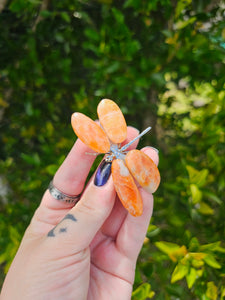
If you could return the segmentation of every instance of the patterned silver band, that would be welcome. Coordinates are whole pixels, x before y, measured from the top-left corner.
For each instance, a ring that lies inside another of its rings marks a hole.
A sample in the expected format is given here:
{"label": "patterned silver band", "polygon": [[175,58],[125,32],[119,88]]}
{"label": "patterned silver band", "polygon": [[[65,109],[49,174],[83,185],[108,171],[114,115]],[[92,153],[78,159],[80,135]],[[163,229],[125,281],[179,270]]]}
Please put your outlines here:
{"label": "patterned silver band", "polygon": [[70,203],[74,203],[78,202],[81,196],[81,194],[72,196],[64,193],[59,190],[53,185],[53,181],[51,181],[48,188],[50,193],[54,199],[64,202]]}

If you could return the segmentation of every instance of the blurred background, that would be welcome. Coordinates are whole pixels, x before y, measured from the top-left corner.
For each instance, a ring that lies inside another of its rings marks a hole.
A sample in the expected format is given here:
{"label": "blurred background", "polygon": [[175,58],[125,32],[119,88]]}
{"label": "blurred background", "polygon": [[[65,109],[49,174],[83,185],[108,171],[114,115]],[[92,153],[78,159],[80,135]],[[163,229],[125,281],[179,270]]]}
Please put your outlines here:
{"label": "blurred background", "polygon": [[[70,124],[71,114],[75,111],[83,112],[93,119],[97,118],[96,109],[98,102],[103,98],[113,99],[121,107],[128,124],[141,130],[151,125],[153,130],[141,140],[139,147],[150,145],[159,149],[160,160],[161,184],[155,195],[154,212],[137,266],[133,295],[133,299],[179,299],[221,300],[225,298],[225,192],[225,140],[224,136],[225,118],[225,2],[214,0],[127,0],[123,1],[103,0],[96,1],[86,0],[10,0],[1,0],[0,5],[0,279],[1,284],[19,245],[24,232],[43,194],[55,172],[66,156],[76,139]],[[98,159],[91,172],[97,167]]]}

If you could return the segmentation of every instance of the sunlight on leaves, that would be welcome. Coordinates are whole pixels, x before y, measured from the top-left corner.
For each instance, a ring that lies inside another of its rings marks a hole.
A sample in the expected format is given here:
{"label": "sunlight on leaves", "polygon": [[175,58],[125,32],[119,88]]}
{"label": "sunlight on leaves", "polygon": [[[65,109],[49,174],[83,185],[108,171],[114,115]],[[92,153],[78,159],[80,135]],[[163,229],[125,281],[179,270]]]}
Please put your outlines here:
{"label": "sunlight on leaves", "polygon": [[177,281],[182,279],[183,277],[187,275],[189,270],[189,266],[187,265],[181,264],[183,263],[178,263],[178,264],[175,268],[172,274],[171,279],[171,283],[173,283]]}
{"label": "sunlight on leaves", "polygon": [[132,296],[132,300],[144,300],[148,298],[152,299],[155,294],[154,291],[151,290],[151,285],[148,283],[143,283],[143,284],[139,286],[136,290],[133,291]]}
{"label": "sunlight on leaves", "polygon": [[186,275],[186,279],[188,286],[189,289],[191,289],[197,278],[198,277],[197,272],[195,268],[190,268],[190,272]]}
{"label": "sunlight on leaves", "polygon": [[217,300],[218,294],[218,289],[216,285],[215,285],[213,281],[207,283],[207,287],[206,296],[211,300]]}
{"label": "sunlight on leaves", "polygon": [[221,267],[221,266],[216,260],[213,255],[209,254],[207,254],[203,259],[205,262],[207,264],[213,268],[220,269]]}

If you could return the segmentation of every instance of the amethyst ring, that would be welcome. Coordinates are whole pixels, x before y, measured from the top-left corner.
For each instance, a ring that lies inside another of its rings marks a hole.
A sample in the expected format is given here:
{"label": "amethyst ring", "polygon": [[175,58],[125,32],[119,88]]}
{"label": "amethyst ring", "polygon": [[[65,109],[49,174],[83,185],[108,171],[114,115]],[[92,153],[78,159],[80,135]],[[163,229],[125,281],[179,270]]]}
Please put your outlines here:
{"label": "amethyst ring", "polygon": [[74,196],[66,194],[57,189],[53,184],[53,181],[51,181],[48,187],[48,189],[52,197],[57,200],[64,202],[71,203],[75,203],[79,201],[81,197],[81,193],[77,195],[74,195]]}

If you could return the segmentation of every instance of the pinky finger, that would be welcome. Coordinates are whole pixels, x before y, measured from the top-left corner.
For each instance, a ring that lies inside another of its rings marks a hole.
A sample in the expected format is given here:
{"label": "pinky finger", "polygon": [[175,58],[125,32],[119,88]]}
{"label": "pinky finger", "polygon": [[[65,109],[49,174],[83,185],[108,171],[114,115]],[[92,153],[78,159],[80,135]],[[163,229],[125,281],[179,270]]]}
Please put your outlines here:
{"label": "pinky finger", "polygon": [[146,192],[144,189],[140,188],[140,193],[143,200],[143,214],[138,217],[133,217],[132,215],[128,214],[118,234],[116,241],[117,249],[127,257],[135,263],[144,241],[148,227],[150,218],[151,218],[153,210],[153,195]]}

